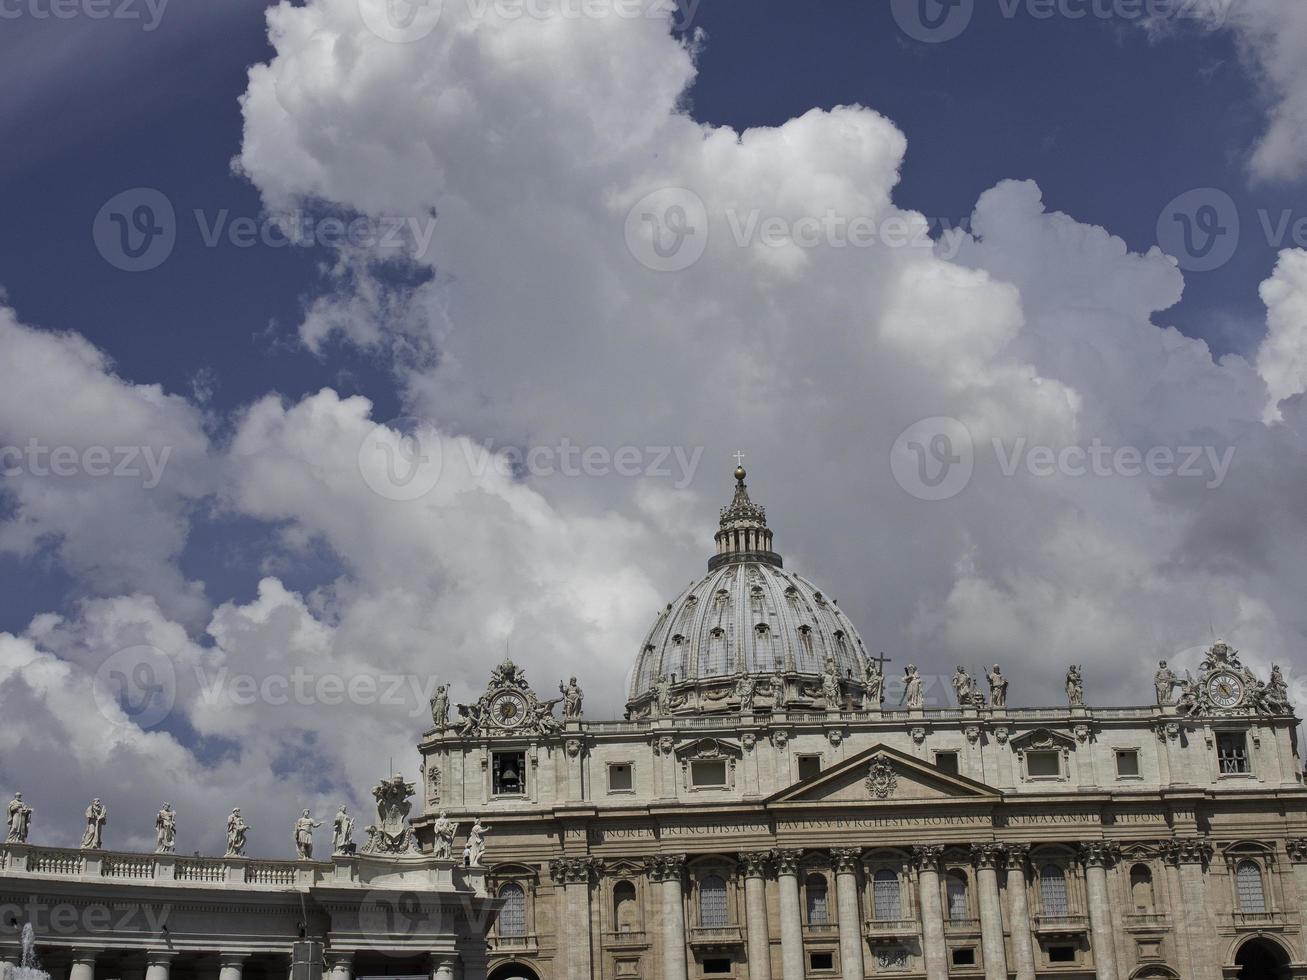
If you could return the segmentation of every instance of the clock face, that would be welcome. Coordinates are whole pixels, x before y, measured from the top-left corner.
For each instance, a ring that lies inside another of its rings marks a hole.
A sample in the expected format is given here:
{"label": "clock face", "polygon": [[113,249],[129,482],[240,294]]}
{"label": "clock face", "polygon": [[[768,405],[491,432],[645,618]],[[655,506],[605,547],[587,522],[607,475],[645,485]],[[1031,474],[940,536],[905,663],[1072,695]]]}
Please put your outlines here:
{"label": "clock face", "polygon": [[1242,702],[1245,692],[1245,686],[1243,681],[1239,676],[1227,671],[1222,671],[1215,674],[1209,679],[1207,687],[1208,694],[1214,704],[1223,708],[1233,708]]}
{"label": "clock face", "polygon": [[491,702],[491,714],[495,723],[504,728],[514,728],[522,724],[526,717],[527,705],[525,700],[522,696],[512,692],[504,692],[495,696]]}

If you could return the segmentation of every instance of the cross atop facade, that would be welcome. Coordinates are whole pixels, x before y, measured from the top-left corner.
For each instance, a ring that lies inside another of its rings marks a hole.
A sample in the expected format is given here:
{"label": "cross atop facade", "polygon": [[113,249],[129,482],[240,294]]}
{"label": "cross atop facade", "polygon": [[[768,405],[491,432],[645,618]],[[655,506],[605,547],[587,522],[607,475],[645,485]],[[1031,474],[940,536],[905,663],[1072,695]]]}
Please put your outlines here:
{"label": "cross atop facade", "polygon": [[881,674],[884,675],[884,667],[887,662],[892,662],[892,658],[887,658],[882,650],[879,656],[866,658],[870,661],[879,663]]}
{"label": "cross atop facade", "polygon": [[743,451],[737,450],[733,457],[736,461],[738,466],[742,466],[745,458],[745,454]]}

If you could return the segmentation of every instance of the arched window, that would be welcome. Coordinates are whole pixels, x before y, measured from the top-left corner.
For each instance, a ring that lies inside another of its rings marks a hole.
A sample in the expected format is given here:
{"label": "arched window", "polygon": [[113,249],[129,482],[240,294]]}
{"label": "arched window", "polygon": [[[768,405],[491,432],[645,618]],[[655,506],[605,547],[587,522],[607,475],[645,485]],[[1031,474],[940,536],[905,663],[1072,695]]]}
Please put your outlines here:
{"label": "arched window", "polygon": [[1139,913],[1152,913],[1155,908],[1155,900],[1152,873],[1146,865],[1136,864],[1131,868],[1130,875],[1131,894],[1135,911]]}
{"label": "arched window", "polygon": [[808,923],[812,925],[826,925],[829,921],[827,883],[825,877],[819,874],[812,874],[807,877],[805,883]]}
{"label": "arched window", "polygon": [[635,928],[638,916],[636,905],[636,892],[635,887],[630,881],[620,881],[614,886],[613,895],[613,920],[617,931],[621,933],[640,931]]}
{"label": "arched window", "polygon": [[1256,862],[1249,860],[1239,861],[1236,867],[1236,884],[1240,911],[1246,913],[1265,913],[1266,905],[1261,870]]}
{"label": "arched window", "polygon": [[1039,877],[1041,909],[1044,916],[1064,917],[1068,915],[1068,897],[1065,873],[1061,867],[1053,864],[1046,864],[1040,870]]}
{"label": "arched window", "polygon": [[902,920],[901,892],[898,876],[893,870],[882,869],[875,872],[873,879],[873,915],[876,920]]}
{"label": "arched window", "polygon": [[961,872],[954,871],[947,874],[946,879],[947,914],[950,921],[958,921],[970,918],[967,879]]}
{"label": "arched window", "polygon": [[709,875],[702,880],[700,887],[700,924],[705,927],[724,927],[728,925],[726,886],[725,880],[717,875]]}
{"label": "arched window", "polygon": [[499,891],[499,898],[505,902],[498,919],[498,935],[503,938],[518,938],[526,935],[526,897],[523,887],[513,881],[503,885]]}

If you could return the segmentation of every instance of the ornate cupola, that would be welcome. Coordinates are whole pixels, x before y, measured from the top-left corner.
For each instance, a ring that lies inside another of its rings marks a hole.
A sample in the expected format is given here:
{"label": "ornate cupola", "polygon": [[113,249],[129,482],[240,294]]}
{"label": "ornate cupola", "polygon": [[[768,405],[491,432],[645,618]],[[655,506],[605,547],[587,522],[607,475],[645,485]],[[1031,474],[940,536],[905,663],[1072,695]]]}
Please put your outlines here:
{"label": "ornate cupola", "polygon": [[721,510],[719,528],[715,536],[716,553],[709,561],[708,567],[710,571],[728,563],[739,562],[759,562],[783,567],[781,555],[772,550],[772,533],[767,525],[765,509],[751,500],[745,480],[747,474],[742,465],[735,469],[736,485],[732,502]]}

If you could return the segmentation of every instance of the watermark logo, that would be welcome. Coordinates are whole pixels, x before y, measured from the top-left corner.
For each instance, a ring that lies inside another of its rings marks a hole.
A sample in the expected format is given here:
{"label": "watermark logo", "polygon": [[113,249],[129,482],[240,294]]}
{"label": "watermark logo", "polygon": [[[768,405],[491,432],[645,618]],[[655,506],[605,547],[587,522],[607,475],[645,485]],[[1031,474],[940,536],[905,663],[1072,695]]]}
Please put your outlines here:
{"label": "watermark logo", "polygon": [[172,452],[172,447],[95,445],[81,448],[67,445],[49,446],[33,436],[24,446],[0,444],[0,477],[30,476],[38,478],[70,478],[82,476],[95,479],[116,478],[139,480],[144,489],[152,490],[160,484]]}
{"label": "watermark logo", "polygon": [[96,216],[93,225],[93,240],[101,256],[114,267],[127,272],[144,272],[160,267],[171,255],[177,242],[177,222],[173,205],[166,195],[154,188],[139,187],[121,192],[105,203]]}
{"label": "watermark logo", "polygon": [[1173,199],[1161,212],[1156,225],[1157,241],[1162,250],[1176,259],[1181,269],[1194,272],[1208,272],[1222,267],[1234,256],[1240,240],[1240,215],[1234,200],[1225,191],[1208,187],[1189,190]]}
{"label": "watermark logo", "polygon": [[120,650],[108,657],[97,670],[92,683],[94,701],[103,716],[115,722],[122,721],[119,712],[126,715],[128,721],[144,731],[157,726],[170,714],[176,699],[176,673],[172,658],[161,650],[147,645],[138,645]]}
{"label": "watermark logo", "polygon": [[14,20],[25,18],[39,21],[50,20],[70,20],[80,18],[93,20],[139,21],[144,32],[151,33],[159,27],[170,0],[0,0],[0,20]]}
{"label": "watermark logo", "polygon": [[658,272],[680,272],[695,264],[703,255],[708,243],[709,225],[706,205],[694,191],[681,187],[669,187],[657,190],[640,199],[628,212],[625,224],[625,238],[628,251],[645,267]]}
{"label": "watermark logo", "polygon": [[413,891],[385,890],[370,890],[358,904],[358,929],[366,944],[375,951],[390,955],[406,955],[395,950],[407,948],[407,943],[417,939],[422,935],[440,931],[441,908],[439,904],[424,904],[420,894]]}
{"label": "watermark logo", "polygon": [[970,481],[974,468],[975,457],[974,444],[969,431],[959,420],[949,417],[931,417],[913,424],[901,432],[891,448],[891,471],[896,481],[906,492],[921,500],[940,501],[950,499],[962,491]]}
{"label": "watermark logo", "polygon": [[365,24],[371,32],[383,40],[394,43],[412,43],[424,39],[434,31],[440,19],[443,8],[443,0],[358,0],[359,10]]}
{"label": "watermark logo", "polygon": [[944,43],[957,37],[970,25],[974,12],[974,0],[891,0],[891,10],[893,18],[904,33],[916,40],[926,43]]}
{"label": "watermark logo", "polygon": [[442,446],[439,434],[430,422],[418,418],[401,417],[373,428],[359,445],[357,456],[358,469],[366,485],[381,497],[398,502],[414,501],[427,495],[439,483],[442,467]]}

